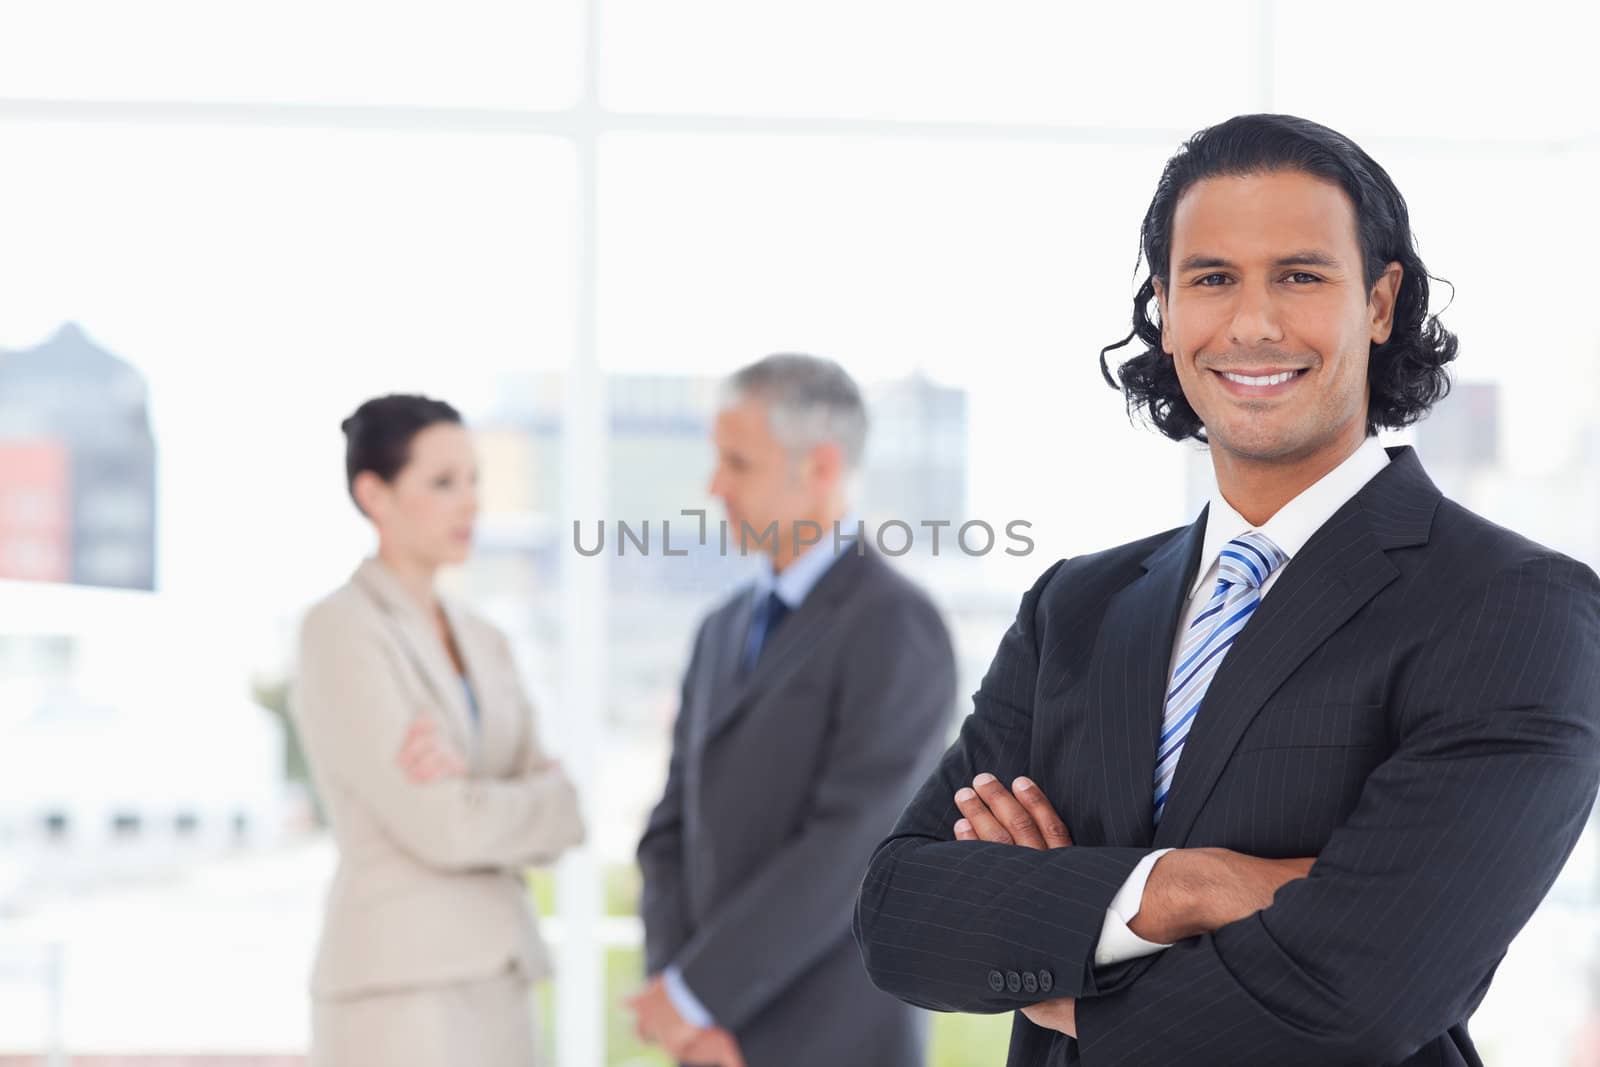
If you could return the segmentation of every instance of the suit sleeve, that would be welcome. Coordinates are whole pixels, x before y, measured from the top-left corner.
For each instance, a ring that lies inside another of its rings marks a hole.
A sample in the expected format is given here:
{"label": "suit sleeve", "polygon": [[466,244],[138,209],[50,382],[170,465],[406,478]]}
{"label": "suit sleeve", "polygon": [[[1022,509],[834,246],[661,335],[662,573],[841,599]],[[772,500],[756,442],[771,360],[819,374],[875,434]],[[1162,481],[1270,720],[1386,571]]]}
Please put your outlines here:
{"label": "suit sleeve", "polygon": [[407,730],[418,709],[397,680],[396,668],[378,631],[333,618],[325,609],[312,612],[302,627],[295,698],[296,723],[320,780],[354,795],[400,847],[425,865],[449,871],[519,867],[544,862],[582,841],[584,833],[574,789],[562,773],[546,770],[506,779],[451,779],[423,785],[410,782],[396,759]]}
{"label": "suit sleeve", "polygon": [[684,755],[687,750],[690,690],[696,675],[705,626],[698,631],[682,685],[679,706],[674,722],[666,784],[662,796],[650,813],[636,853],[642,878],[640,909],[645,933],[645,973],[655,975],[669,965],[688,937],[689,926],[683,877],[684,851]]}
{"label": "suit sleeve", "polygon": [[943,741],[954,705],[954,658],[949,636],[934,606],[918,595],[886,598],[862,611],[860,637],[854,640],[845,660],[832,726],[807,823],[700,928],[675,958],[685,981],[720,1024],[736,1031],[849,933],[851,909],[864,867],[874,845],[893,821]]}
{"label": "suit sleeve", "polygon": [[1307,878],[1287,884],[1265,911],[1169,949],[1124,990],[1077,1004],[1079,1053],[1085,1065],[1179,1062],[1190,1065],[1397,1063],[1471,1013],[1507,947],[1546,893],[1581,833],[1600,778],[1600,584],[1585,566],[1546,556],[1498,573],[1430,635],[1397,686],[1402,736],[1395,751],[1369,778],[1354,813],[1332,836]]}
{"label": "suit sleeve", "polygon": [[[1036,613],[1042,592],[1060,576],[1059,562],[1025,595],[1016,621],[1006,634],[957,738],[870,862],[857,905],[855,931],[869,975],[878,987],[921,1008],[982,1014],[1012,1011],[1049,998],[1095,993],[1094,954],[1110,903],[1148,849],[1079,846],[1045,851],[992,843],[955,841],[952,826],[961,816],[953,795],[985,770],[1005,782],[1029,772],[1034,697],[1039,663]],[[1026,974],[1034,980],[1013,991],[1008,979]]]}

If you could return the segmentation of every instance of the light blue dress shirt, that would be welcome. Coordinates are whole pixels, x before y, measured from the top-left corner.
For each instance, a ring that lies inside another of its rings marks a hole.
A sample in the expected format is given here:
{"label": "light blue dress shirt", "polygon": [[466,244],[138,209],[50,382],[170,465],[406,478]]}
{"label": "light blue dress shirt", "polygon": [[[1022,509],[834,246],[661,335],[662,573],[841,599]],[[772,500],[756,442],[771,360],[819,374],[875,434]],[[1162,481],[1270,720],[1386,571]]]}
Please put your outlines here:
{"label": "light blue dress shirt", "polygon": [[[845,539],[859,528],[857,518],[851,516],[840,521],[839,552],[835,554],[833,529],[825,529],[819,542],[809,547],[781,572],[775,572],[770,558],[764,555],[751,592],[752,605],[759,605],[774,591],[791,612],[798,610],[815,585],[842,555],[858,551],[856,541]],[[687,985],[678,966],[672,963],[662,973],[664,988],[678,1013],[687,1023],[699,1028],[715,1026],[715,1019]]]}

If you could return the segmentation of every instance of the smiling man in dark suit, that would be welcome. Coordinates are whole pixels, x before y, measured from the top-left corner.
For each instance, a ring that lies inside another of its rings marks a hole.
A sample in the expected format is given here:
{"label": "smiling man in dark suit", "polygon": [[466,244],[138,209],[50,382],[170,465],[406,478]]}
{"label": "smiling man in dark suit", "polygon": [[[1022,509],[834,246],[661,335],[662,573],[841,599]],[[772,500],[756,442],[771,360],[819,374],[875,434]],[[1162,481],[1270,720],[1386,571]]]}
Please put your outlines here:
{"label": "smiling man in dark suit", "polygon": [[850,917],[862,870],[875,846],[939,758],[955,711],[953,649],[938,612],[928,597],[861,540],[861,525],[848,517],[850,484],[863,452],[868,422],[858,387],[837,363],[784,353],[761,360],[731,377],[713,431],[718,460],[710,491],[723,502],[735,541],[763,559],[757,578],[710,613],[699,630],[683,686],[666,785],[639,845],[648,985],[633,1001],[640,1032],[685,1063],[743,1067],[920,1067],[927,1015],[872,987],[850,936]]}
{"label": "smiling man in dark suit", "polygon": [[1481,519],[1440,495],[1409,448],[1379,448],[1376,430],[1413,423],[1443,394],[1457,342],[1428,312],[1428,275],[1415,251],[1405,202],[1384,170],[1348,138],[1301,118],[1241,116],[1195,135],[1167,164],[1141,229],[1150,274],[1135,298],[1134,334],[1144,350],[1107,378],[1168,437],[1208,440],[1218,489],[1193,525],[1051,567],[1025,596],[955,744],[871,861],[858,903],[856,935],[873,981],[913,1004],[955,1012],[1016,1011],[1010,1065],[1480,1064],[1465,1028],[1509,943],[1543,897],[1581,833],[1600,778],[1600,587],[1591,569]]}

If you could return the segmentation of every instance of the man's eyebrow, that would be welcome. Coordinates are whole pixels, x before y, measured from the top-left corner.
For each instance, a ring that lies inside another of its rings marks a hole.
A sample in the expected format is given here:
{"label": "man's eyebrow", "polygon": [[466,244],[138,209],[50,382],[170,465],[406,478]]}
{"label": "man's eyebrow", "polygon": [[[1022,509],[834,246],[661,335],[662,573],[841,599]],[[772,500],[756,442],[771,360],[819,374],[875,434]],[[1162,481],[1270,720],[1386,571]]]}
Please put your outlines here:
{"label": "man's eyebrow", "polygon": [[1178,271],[1185,272],[1193,270],[1225,268],[1230,268],[1234,265],[1229,261],[1219,257],[1193,254],[1184,258],[1178,265]]}
{"label": "man's eyebrow", "polygon": [[1316,249],[1304,249],[1279,258],[1275,262],[1275,266],[1281,267],[1292,266],[1316,266],[1331,269],[1337,269],[1342,267],[1342,263],[1330,254]]}
{"label": "man's eyebrow", "polygon": [[[1302,249],[1278,258],[1274,262],[1275,267],[1300,266],[1314,266],[1330,269],[1337,269],[1343,267],[1339,260],[1325,252],[1315,249]],[[1232,268],[1236,265],[1225,258],[1200,254],[1193,254],[1184,258],[1178,265],[1179,272]]]}

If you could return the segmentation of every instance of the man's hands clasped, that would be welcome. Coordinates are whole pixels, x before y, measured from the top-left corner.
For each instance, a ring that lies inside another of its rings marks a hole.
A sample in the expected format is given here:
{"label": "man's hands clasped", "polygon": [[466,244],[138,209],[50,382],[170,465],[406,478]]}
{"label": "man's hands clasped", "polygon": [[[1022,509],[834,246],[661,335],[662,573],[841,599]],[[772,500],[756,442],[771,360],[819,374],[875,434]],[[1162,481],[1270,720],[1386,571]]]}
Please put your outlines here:
{"label": "man's hands clasped", "polygon": [[679,1062],[696,1067],[746,1067],[738,1043],[729,1030],[718,1027],[697,1027],[683,1018],[674,1006],[661,976],[657,975],[650,978],[643,989],[627,999],[626,1006],[635,1013],[636,1034],[641,1040],[658,1045]]}

